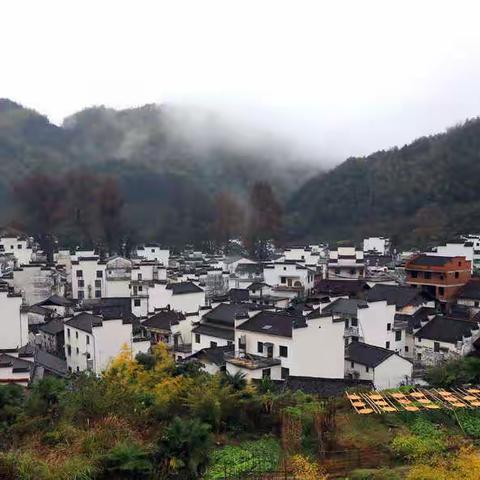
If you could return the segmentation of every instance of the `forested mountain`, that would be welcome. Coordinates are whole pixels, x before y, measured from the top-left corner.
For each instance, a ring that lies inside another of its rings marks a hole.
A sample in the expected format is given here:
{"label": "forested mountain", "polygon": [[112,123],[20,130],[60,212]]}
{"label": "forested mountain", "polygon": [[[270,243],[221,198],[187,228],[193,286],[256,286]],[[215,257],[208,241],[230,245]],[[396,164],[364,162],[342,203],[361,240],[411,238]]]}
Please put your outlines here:
{"label": "forested mountain", "polygon": [[389,235],[404,246],[421,244],[444,239],[458,233],[480,231],[480,119],[475,119],[450,129],[442,134],[421,138],[406,146],[377,152],[366,157],[351,158],[327,173],[319,175],[309,181],[293,195],[289,204],[292,236],[299,238],[358,239],[365,235],[376,234]]}
{"label": "forested mountain", "polygon": [[51,124],[46,117],[8,100],[0,100],[0,225],[14,218],[14,203],[11,194],[12,186],[27,175],[44,173],[57,176],[70,172],[116,178],[124,201],[124,216],[130,230],[141,233],[139,240],[159,238],[169,243],[179,243],[206,237],[215,212],[217,195],[227,191],[240,205],[246,200],[249,190],[256,181],[267,180],[282,203],[316,170],[296,156],[285,142],[266,133],[229,123],[226,118],[197,108],[151,105],[119,111],[103,107],[89,108],[66,119],[61,127]]}

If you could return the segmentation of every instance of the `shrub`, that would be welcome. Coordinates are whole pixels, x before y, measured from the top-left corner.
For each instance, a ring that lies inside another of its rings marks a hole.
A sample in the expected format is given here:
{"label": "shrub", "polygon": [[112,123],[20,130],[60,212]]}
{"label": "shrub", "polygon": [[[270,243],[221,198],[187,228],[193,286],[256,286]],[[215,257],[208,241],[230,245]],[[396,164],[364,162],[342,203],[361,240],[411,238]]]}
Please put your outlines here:
{"label": "shrub", "polygon": [[301,480],[320,480],[328,478],[323,474],[321,469],[317,463],[310,461],[307,457],[298,454],[293,456],[290,460],[294,475],[296,479]]}
{"label": "shrub", "polygon": [[405,435],[400,435],[395,438],[392,443],[392,451],[398,456],[404,458],[409,462],[413,462],[421,460],[426,460],[437,454],[441,453],[445,450],[446,446],[444,442],[441,438],[421,437],[417,435],[412,435],[409,434]]}
{"label": "shrub", "polygon": [[142,446],[134,442],[122,442],[117,445],[106,454],[101,461],[104,471],[104,479],[112,478],[121,479],[136,479],[138,480],[150,478],[153,470],[153,466],[150,457],[150,453]]}

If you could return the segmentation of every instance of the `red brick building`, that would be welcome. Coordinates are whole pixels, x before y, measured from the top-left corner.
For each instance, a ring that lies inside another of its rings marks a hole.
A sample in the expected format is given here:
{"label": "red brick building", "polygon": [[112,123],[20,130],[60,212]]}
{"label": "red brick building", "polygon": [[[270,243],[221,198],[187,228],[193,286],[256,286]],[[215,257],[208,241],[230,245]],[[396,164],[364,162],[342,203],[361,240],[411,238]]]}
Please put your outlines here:
{"label": "red brick building", "polygon": [[471,262],[460,256],[450,257],[421,254],[413,257],[407,261],[405,266],[406,280],[408,284],[420,287],[441,302],[449,302],[453,301],[458,290],[470,280],[471,276]]}

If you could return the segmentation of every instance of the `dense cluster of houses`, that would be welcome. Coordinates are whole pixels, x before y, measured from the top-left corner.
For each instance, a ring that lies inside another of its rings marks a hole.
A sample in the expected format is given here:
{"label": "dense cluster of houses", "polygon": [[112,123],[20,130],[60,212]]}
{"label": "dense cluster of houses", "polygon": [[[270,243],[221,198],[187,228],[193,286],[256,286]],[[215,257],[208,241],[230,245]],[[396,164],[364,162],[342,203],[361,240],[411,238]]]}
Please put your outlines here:
{"label": "dense cluster of houses", "polygon": [[120,351],[127,347],[133,354],[148,353],[155,344],[163,342],[177,362],[196,362],[209,373],[224,371],[254,380],[326,382],[369,382],[379,389],[421,382],[425,368],[457,357],[475,354],[480,347],[480,280],[474,277],[480,262],[480,235],[469,235],[428,252],[394,252],[387,238],[367,238],[360,249],[354,246],[298,245],[275,252],[269,261],[259,262],[240,256],[211,255],[189,250],[175,255],[155,243],[138,247],[131,258],[102,258],[93,251],[57,251],[54,265],[47,265],[31,238],[4,234],[0,239],[0,383],[13,382],[26,386],[47,375],[65,376],[85,371],[101,374]]}

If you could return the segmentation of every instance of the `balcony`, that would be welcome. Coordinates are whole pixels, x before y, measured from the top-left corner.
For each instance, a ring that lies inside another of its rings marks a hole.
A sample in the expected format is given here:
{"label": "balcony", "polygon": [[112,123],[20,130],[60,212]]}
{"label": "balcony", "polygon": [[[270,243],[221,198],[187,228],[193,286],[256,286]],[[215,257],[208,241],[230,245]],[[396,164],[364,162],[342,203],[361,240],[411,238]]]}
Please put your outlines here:
{"label": "balcony", "polygon": [[229,353],[224,353],[224,357],[227,362],[232,364],[238,367],[253,370],[273,367],[274,366],[281,365],[281,361],[279,358],[267,357],[245,353],[237,352],[227,352]]}
{"label": "balcony", "polygon": [[344,333],[344,337],[360,337],[359,327],[357,326],[349,326],[351,327],[346,327]]}

